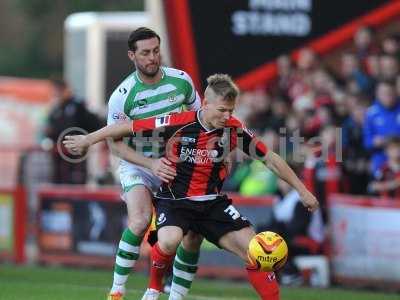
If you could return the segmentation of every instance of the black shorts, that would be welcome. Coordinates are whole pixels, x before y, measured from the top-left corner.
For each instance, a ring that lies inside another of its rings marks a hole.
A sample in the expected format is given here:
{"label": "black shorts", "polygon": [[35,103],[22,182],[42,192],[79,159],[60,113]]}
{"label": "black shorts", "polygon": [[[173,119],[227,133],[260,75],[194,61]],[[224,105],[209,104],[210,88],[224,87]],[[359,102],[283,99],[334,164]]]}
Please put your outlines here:
{"label": "black shorts", "polygon": [[154,205],[156,209],[156,223],[157,229],[166,226],[176,226],[181,228],[184,234],[191,230],[202,235],[208,240],[219,247],[218,240],[228,232],[236,231],[252,225],[245,217],[241,216],[239,212],[232,204],[232,200],[225,196],[218,196],[215,200],[201,201],[185,200],[154,199]]}

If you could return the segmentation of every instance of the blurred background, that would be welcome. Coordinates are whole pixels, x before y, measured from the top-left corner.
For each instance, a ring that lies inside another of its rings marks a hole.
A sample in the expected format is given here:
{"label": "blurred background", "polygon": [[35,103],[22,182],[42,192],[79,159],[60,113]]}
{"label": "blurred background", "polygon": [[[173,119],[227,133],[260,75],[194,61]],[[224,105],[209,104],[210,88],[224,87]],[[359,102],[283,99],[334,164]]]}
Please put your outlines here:
{"label": "blurred background", "polygon": [[[259,231],[273,228],[290,241],[291,259],[279,276],[283,286],[308,286],[327,289],[331,287],[373,289],[396,296],[400,286],[400,0],[383,0],[334,2],[306,0],[220,0],[216,1],[174,0],[89,1],[1,0],[0,5],[0,183],[0,280],[2,267],[20,265],[58,265],[86,268],[112,268],[117,242],[126,223],[125,207],[119,199],[120,190],[117,175],[117,158],[111,156],[104,143],[92,149],[85,160],[63,153],[58,142],[65,128],[78,127],[90,132],[105,124],[108,98],[119,83],[135,69],[127,56],[127,37],[131,31],[141,26],[150,27],[160,34],[164,65],[175,67],[189,73],[201,95],[208,76],[216,72],[230,74],[242,90],[235,114],[251,129],[263,138],[269,147],[286,159],[321,203],[321,210],[311,215],[300,209],[299,200],[285,184],[259,163],[239,157],[224,187],[243,214],[247,215]],[[205,277],[242,280],[245,276],[237,259],[204,241],[198,275]],[[64,99],[73,99],[80,104],[63,116],[56,111]],[[138,269],[146,273],[148,246],[144,244]]]}

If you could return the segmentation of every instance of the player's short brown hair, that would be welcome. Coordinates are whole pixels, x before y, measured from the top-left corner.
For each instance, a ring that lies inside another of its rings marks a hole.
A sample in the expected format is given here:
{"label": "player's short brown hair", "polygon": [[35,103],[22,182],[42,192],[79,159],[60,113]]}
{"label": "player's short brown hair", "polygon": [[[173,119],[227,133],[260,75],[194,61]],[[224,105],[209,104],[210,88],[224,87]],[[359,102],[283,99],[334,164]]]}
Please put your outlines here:
{"label": "player's short brown hair", "polygon": [[140,40],[144,40],[156,37],[160,43],[161,41],[160,36],[154,31],[152,29],[145,27],[140,27],[133,31],[132,31],[128,39],[128,46],[129,50],[133,51],[137,51],[137,47],[136,42]]}
{"label": "player's short brown hair", "polygon": [[212,75],[207,78],[207,82],[208,84],[205,93],[207,98],[208,90],[210,89],[218,96],[222,96],[223,100],[233,101],[236,99],[239,94],[239,89],[230,76],[226,74],[216,74]]}

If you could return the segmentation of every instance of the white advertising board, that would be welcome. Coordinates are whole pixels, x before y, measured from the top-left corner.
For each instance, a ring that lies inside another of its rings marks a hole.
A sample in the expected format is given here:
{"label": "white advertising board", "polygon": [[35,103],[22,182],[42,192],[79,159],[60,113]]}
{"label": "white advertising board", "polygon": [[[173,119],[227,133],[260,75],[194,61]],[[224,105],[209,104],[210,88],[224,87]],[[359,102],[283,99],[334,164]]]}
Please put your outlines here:
{"label": "white advertising board", "polygon": [[383,282],[400,283],[400,200],[389,201],[376,198],[359,198],[342,195],[335,195],[331,197],[329,210],[331,226],[332,256],[332,269],[334,277],[347,278],[364,282]]}

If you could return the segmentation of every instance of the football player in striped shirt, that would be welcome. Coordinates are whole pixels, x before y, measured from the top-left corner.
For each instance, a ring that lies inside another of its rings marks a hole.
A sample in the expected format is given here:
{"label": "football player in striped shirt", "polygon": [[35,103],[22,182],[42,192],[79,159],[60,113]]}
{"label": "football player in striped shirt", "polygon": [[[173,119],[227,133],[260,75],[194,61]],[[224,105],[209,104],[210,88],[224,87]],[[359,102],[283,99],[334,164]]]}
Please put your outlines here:
{"label": "football player in striped shirt", "polygon": [[[108,125],[116,124],[125,120],[138,120],[146,118],[160,116],[174,112],[181,112],[185,110],[196,110],[200,108],[201,102],[198,94],[189,75],[183,71],[167,67],[161,66],[160,37],[153,30],[142,27],[131,32],[128,41],[128,57],[134,63],[136,70],[125,79],[115,90],[111,96],[108,105]],[[115,263],[113,284],[108,297],[109,300],[122,300],[125,292],[125,284],[132,268],[139,257],[139,247],[150,222],[152,213],[152,200],[153,192],[157,190],[161,183],[160,178],[167,180],[175,175],[175,171],[167,165],[167,161],[163,159],[154,160],[157,156],[157,143],[137,138],[133,139],[117,140],[110,143],[111,149],[121,157],[119,172],[123,193],[123,198],[127,205],[128,219],[128,226],[123,233],[119,244]],[[197,262],[199,249],[202,239],[199,235],[188,234],[179,250],[186,257],[190,257],[190,263]],[[151,273],[150,284],[154,291],[153,296],[148,295],[142,299],[157,299],[161,288]],[[161,268],[168,268],[167,264]],[[168,258],[172,261],[174,256]]]}

